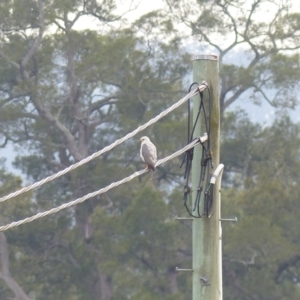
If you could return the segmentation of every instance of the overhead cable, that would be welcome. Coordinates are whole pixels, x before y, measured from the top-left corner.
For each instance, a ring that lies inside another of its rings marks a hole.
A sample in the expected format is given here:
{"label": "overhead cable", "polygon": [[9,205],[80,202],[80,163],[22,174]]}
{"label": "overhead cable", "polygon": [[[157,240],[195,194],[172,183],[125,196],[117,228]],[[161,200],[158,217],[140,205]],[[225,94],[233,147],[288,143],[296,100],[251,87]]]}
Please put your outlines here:
{"label": "overhead cable", "polygon": [[[19,221],[13,222],[7,225],[0,227],[0,232],[5,231],[11,228],[19,226],[23,224],[28,223],[40,218],[56,213],[62,210],[83,202],[93,197],[104,193],[108,191],[113,188],[130,181],[135,178],[149,171],[147,168],[142,170],[138,171],[127,177],[119,181],[112,183],[106,187],[94,192],[88,194],[84,196],[70,202],[61,205],[44,212],[41,212],[33,216],[24,219]],[[197,138],[183,148],[168,156],[163,159],[158,160],[155,166],[156,167],[178,156],[192,148],[207,139],[207,135],[203,137]]]}
{"label": "overhead cable", "polygon": [[143,125],[139,126],[139,127],[122,138],[117,140],[110,145],[100,150],[80,161],[62,170],[57,173],[47,177],[39,181],[32,184],[17,191],[0,198],[0,202],[3,202],[7,200],[34,189],[63,175],[81,166],[98,157],[104,153],[109,151],[118,145],[122,143],[148,127],[162,118],[180,106],[184,103],[189,99],[194,96],[198,93],[206,89],[208,87],[203,84],[191,91],[184,97],[180,100]]}

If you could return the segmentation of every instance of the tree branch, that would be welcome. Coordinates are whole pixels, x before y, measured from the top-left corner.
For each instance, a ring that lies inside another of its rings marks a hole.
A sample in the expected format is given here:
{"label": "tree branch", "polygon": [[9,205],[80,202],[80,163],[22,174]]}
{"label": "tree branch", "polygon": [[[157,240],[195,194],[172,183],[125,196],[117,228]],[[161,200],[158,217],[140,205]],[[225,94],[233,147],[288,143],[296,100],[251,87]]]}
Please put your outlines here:
{"label": "tree branch", "polygon": [[[98,100],[94,102],[92,102],[86,112],[87,115],[91,115],[95,110],[97,110],[102,107],[108,104],[111,104],[110,100],[117,99],[116,95],[111,95],[113,96],[108,96],[100,100]],[[116,103],[115,101],[114,103]]]}
{"label": "tree branch", "polygon": [[1,267],[0,278],[3,279],[6,284],[14,294],[17,300],[30,300],[30,299],[21,287],[14,279],[11,275],[10,273],[9,262],[9,256],[7,240],[5,234],[2,232],[0,232],[0,253]]}
{"label": "tree branch", "polygon": [[5,61],[16,69],[19,70],[21,69],[19,64],[12,60],[1,50],[0,51],[0,55],[3,59],[4,58]]}
{"label": "tree branch", "polygon": [[43,8],[44,10],[43,4],[43,0],[38,0],[39,18],[39,26],[40,26],[39,30],[39,34],[37,38],[35,40],[31,48],[27,54],[23,59],[21,64],[22,64],[23,67],[27,65],[28,62],[32,57],[36,51],[40,44],[43,36],[44,30],[44,15]]}
{"label": "tree branch", "polygon": [[9,139],[5,134],[5,140],[4,141],[0,146],[0,148],[5,148],[5,147],[7,144],[9,140]]}
{"label": "tree branch", "polygon": [[229,99],[224,102],[223,109],[224,110],[231,104],[236,100],[237,100],[240,95],[246,91],[249,87],[249,86],[242,85],[238,90],[238,91],[234,93],[234,95],[229,98]]}
{"label": "tree branch", "polygon": [[49,110],[47,110],[45,106],[41,104],[41,102],[33,96],[31,98],[34,104],[40,115],[46,119],[49,123],[53,125],[63,134],[66,139],[68,147],[69,150],[72,155],[76,161],[80,161],[84,158],[78,150],[77,148],[76,141],[74,137],[70,132],[67,127],[51,114]]}

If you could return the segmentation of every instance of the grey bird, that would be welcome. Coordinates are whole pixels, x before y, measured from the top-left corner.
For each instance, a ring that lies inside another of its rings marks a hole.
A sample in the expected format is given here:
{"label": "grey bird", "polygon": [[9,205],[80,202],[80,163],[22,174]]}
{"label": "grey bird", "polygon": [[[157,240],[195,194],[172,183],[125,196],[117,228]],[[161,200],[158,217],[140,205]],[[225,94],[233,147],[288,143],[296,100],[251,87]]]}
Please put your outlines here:
{"label": "grey bird", "polygon": [[[147,164],[147,169],[152,170],[152,172],[155,170],[155,165],[157,161],[157,152],[156,147],[150,140],[147,136],[144,136],[140,138],[141,145],[140,150],[140,156],[143,161]],[[153,172],[151,176],[151,180],[152,178]]]}

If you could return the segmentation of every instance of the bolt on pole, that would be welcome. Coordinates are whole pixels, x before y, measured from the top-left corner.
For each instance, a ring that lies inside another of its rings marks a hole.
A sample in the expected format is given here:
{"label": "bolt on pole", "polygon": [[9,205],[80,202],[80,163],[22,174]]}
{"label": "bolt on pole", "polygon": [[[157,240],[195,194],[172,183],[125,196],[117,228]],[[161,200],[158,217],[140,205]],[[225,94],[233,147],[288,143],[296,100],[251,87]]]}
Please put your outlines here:
{"label": "bolt on pole", "polygon": [[[219,179],[215,185],[212,213],[210,218],[193,219],[193,232],[192,236],[193,240],[193,296],[192,300],[222,300],[222,296],[221,275],[222,269],[220,257],[221,244],[219,241],[221,233],[220,222]],[[220,115],[219,92],[219,66],[218,57],[214,55],[198,55],[193,58],[193,81],[200,84],[204,81],[206,81],[211,90],[212,109],[211,114],[210,135],[210,139],[214,167],[218,166],[219,162],[220,136]],[[192,167],[192,196],[193,202],[196,200],[197,188],[199,181],[202,151],[202,147],[196,147],[194,150],[194,155]],[[200,118],[195,128],[194,137],[201,136],[205,127],[203,118]],[[200,102],[200,98],[197,94],[193,99],[193,123],[195,122]],[[206,111],[209,111],[208,106],[208,92],[206,89],[203,94]],[[204,201],[201,199],[202,206]]]}

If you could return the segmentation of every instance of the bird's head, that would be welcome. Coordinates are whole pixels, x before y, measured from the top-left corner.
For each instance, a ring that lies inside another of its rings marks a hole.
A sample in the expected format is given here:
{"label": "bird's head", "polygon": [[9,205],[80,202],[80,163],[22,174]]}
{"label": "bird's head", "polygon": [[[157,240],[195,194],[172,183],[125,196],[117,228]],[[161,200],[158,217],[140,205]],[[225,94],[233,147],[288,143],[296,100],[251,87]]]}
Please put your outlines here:
{"label": "bird's head", "polygon": [[140,143],[150,141],[150,139],[146,136],[144,136],[140,138],[140,142],[142,142]]}

